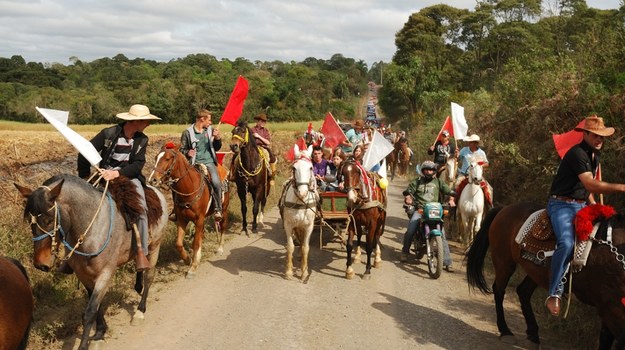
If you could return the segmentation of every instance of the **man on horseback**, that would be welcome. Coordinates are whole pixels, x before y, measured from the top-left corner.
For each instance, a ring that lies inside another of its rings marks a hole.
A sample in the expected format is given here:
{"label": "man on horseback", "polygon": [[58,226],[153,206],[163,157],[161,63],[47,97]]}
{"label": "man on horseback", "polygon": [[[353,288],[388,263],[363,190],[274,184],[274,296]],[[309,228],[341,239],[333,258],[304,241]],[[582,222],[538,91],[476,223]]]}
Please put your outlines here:
{"label": "man on horseback", "polygon": [[[107,181],[111,181],[123,175],[131,180],[135,187],[144,210],[140,215],[137,221],[138,230],[140,234],[143,251],[148,253],[148,230],[147,207],[144,189],[146,183],[142,171],[146,161],[145,156],[149,138],[142,132],[150,124],[151,120],[161,120],[161,118],[151,114],[147,106],[137,104],[132,106],[128,112],[116,114],[116,117],[124,121],[112,127],[105,128],[90,140],[96,150],[100,153],[102,160],[99,165],[102,178]],[[78,174],[81,178],[89,178],[91,163],[79,153],[77,162]],[[137,270],[148,269],[149,265],[144,267],[144,262],[148,262],[145,256],[141,257],[138,252],[137,257]]]}
{"label": "man on horseback", "polygon": [[219,130],[212,128],[212,115],[210,111],[203,109],[197,115],[195,123],[182,132],[181,141],[180,152],[184,154],[192,165],[199,166],[203,174],[209,178],[213,191],[215,204],[214,217],[216,221],[222,219],[222,195],[221,180],[217,169],[218,165],[216,151],[220,150],[222,143]]}
{"label": "man on horseback", "polygon": [[346,138],[340,145],[344,153],[351,155],[355,147],[363,142],[363,135],[362,135],[364,128],[364,122],[362,119],[358,119],[352,122],[352,128],[348,130],[345,134]]}
{"label": "man on horseback", "polygon": [[[424,161],[420,167],[422,175],[411,182],[403,193],[404,197],[404,203],[411,209],[406,211],[410,218],[404,238],[400,261],[406,263],[415,234],[417,232],[422,214],[417,210],[423,208],[427,203],[434,202],[438,202],[442,200],[441,195],[450,195],[452,192],[450,188],[436,177],[436,164],[431,161]],[[452,261],[448,243],[444,233],[442,237],[444,253],[444,269],[449,272],[453,272]],[[453,196],[449,196],[449,206],[455,206],[455,201]]]}
{"label": "man on horseback", "polygon": [[249,129],[255,138],[258,145],[265,149],[269,155],[270,174],[269,175],[270,179],[270,183],[273,187],[274,183],[274,177],[276,170],[276,164],[277,160],[271,149],[271,135],[268,129],[265,127],[268,119],[266,113],[262,113],[253,118],[257,121],[255,126]]}
{"label": "man on horseback", "polygon": [[434,145],[430,147],[427,151],[428,155],[434,155],[433,161],[437,164],[438,168],[440,174],[440,170],[446,165],[447,157],[457,157],[458,155],[455,145],[451,143],[449,138],[450,134],[448,130],[443,130],[441,133],[441,139],[436,141]]}
{"label": "man on horseback", "polygon": [[[459,198],[461,193],[467,182],[468,171],[471,164],[472,159],[479,159],[481,162],[481,167],[485,168],[490,165],[485,152],[479,147],[480,141],[480,136],[473,134],[463,139],[468,145],[462,148],[458,153],[458,157],[460,164],[455,185],[458,198]],[[485,179],[481,185],[488,203],[492,206],[493,193],[492,188]]]}
{"label": "man on horseback", "polygon": [[584,126],[574,130],[583,132],[583,141],[569,149],[562,159],[556,173],[551,186],[547,209],[557,242],[555,251],[552,257],[549,290],[549,296],[546,302],[546,306],[551,314],[555,316],[559,315],[564,285],[562,280],[565,274],[572,255],[575,242],[575,236],[574,219],[577,212],[587,205],[586,203],[595,204],[594,194],[605,194],[621,192],[625,192],[625,184],[616,184],[604,182],[595,178],[600,159],[600,151],[603,145],[604,137],[610,136],[615,132],[614,128],[605,126],[602,118],[595,115],[586,118]]}

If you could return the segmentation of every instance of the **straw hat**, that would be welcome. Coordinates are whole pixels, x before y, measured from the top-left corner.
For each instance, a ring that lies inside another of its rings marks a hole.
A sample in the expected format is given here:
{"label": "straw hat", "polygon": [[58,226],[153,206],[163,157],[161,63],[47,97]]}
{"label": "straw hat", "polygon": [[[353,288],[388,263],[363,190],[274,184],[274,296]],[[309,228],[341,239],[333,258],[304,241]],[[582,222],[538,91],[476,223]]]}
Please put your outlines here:
{"label": "straw hat", "polygon": [[603,118],[599,117],[593,114],[592,116],[585,118],[585,122],[583,127],[575,128],[575,131],[587,131],[595,134],[601,136],[611,136],[616,130],[612,127],[605,127],[604,123]]}
{"label": "straw hat", "polygon": [[160,120],[162,119],[154,115],[150,114],[149,108],[144,105],[136,104],[131,106],[129,112],[118,113],[116,116],[121,119],[129,121],[138,120]]}
{"label": "straw hat", "polygon": [[352,127],[357,128],[363,128],[364,126],[364,121],[362,119],[358,119],[352,122]]}
{"label": "straw hat", "polygon": [[262,113],[254,117],[255,120],[261,120],[267,122],[268,119],[266,114],[264,113]]}
{"label": "straw hat", "polygon": [[469,136],[464,138],[464,141],[467,142],[480,142],[480,137],[478,135],[474,134],[473,134]]}

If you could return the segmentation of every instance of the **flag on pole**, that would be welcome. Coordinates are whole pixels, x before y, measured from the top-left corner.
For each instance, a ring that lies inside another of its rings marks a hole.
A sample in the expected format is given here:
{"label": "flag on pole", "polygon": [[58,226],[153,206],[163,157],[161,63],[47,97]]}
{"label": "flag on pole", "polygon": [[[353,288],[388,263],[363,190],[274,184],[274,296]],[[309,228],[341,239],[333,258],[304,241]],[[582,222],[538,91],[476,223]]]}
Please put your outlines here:
{"label": "flag on pole", "polygon": [[453,135],[456,140],[460,140],[464,139],[467,135],[468,127],[464,114],[464,108],[456,103],[452,102],[451,105],[451,119],[453,128]]}
{"label": "flag on pole", "polygon": [[323,134],[325,138],[324,146],[325,146],[333,149],[340,144],[348,139],[347,138],[335,119],[329,111],[326,115],[324,122],[320,130]]}
{"label": "flag on pole", "polygon": [[89,162],[92,166],[96,166],[102,159],[99,153],[91,143],[83,137],[67,126],[69,111],[63,111],[36,107],[36,110],[66,138]]}
{"label": "flag on pole", "polygon": [[[291,161],[291,162],[295,160],[295,146],[293,146],[286,152],[284,157],[289,161]],[[303,150],[307,149],[305,139],[301,137],[297,140],[296,145],[299,149],[299,150]]]}
{"label": "flag on pole", "polygon": [[450,116],[447,116],[444,122],[442,127],[439,132],[436,139],[433,144],[435,144],[437,141],[441,140],[442,133],[445,129],[446,130],[448,131],[450,135],[448,136],[454,136],[453,127],[452,122]]}
{"label": "flag on pole", "polygon": [[393,146],[389,141],[385,139],[383,135],[377,131],[375,131],[372,138],[371,142],[368,148],[363,157],[363,167],[369,171],[370,170],[390,153],[394,150]]}
{"label": "flag on pole", "polygon": [[248,82],[243,76],[239,76],[231,94],[228,102],[224,110],[224,112],[221,118],[220,123],[230,124],[235,127],[238,120],[242,113],[244,105],[244,102],[248,94],[249,87]]}
{"label": "flag on pole", "polygon": [[[556,150],[560,158],[563,158],[567,151],[572,147],[577,144],[581,142],[583,138],[583,132],[573,130],[568,132],[560,134],[553,134],[552,137]],[[585,123],[585,120],[583,120],[575,127],[578,128],[584,127]]]}

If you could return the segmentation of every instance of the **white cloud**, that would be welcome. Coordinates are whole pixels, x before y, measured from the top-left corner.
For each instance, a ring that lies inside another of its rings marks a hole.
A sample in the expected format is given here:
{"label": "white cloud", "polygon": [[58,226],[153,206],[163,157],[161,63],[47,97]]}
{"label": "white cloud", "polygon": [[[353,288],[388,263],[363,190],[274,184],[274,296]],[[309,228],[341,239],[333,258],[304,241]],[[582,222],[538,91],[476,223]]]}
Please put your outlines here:
{"label": "white cloud", "polygon": [[[346,57],[364,60],[368,65],[381,60],[389,62],[395,51],[395,33],[399,31],[412,13],[441,2],[437,0],[412,2],[403,0],[303,0],[297,1],[275,0],[132,0],[111,0],[107,1],[87,0],[0,0],[0,57],[22,56],[28,61],[69,63],[69,57],[75,56],[84,61],[123,54],[130,58],[139,57],[161,61],[165,61],[197,53],[207,53],[217,57],[233,59],[243,57],[251,61],[262,60],[300,61],[308,57],[327,59],[338,52]],[[618,8],[620,0],[588,1],[589,6],[601,8]],[[442,1],[455,7],[474,9],[476,0],[447,1]]]}

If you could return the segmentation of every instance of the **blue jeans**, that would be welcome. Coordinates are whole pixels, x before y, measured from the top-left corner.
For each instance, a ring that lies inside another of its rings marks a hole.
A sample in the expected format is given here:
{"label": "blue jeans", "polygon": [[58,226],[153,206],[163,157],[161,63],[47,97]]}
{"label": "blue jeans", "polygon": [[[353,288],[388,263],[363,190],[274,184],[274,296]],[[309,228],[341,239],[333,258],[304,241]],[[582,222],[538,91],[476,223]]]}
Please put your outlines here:
{"label": "blue jeans", "polygon": [[220,178],[217,169],[217,165],[210,163],[205,165],[206,166],[211,178],[211,184],[213,189],[215,204],[215,210],[220,211],[222,210],[222,191]]}
{"label": "blue jeans", "polygon": [[550,198],[547,207],[547,211],[557,240],[556,247],[551,263],[551,272],[549,288],[549,296],[561,296],[563,292],[563,286],[562,279],[565,273],[566,267],[572,256],[575,240],[574,217],[578,211],[585,207],[584,203],[569,202]]}
{"label": "blue jeans", "polygon": [[136,178],[130,180],[134,185],[138,195],[139,195],[140,202],[144,210],[139,216],[137,220],[137,227],[139,231],[141,240],[142,247],[146,256],[148,255],[148,227],[147,210],[148,210],[143,187],[140,180]]}
{"label": "blue jeans", "polygon": [[[408,254],[410,251],[410,247],[413,241],[415,233],[416,233],[419,226],[419,222],[422,216],[416,209],[410,219],[408,225],[403,241],[402,253]],[[443,266],[452,266],[452,259],[451,259],[449,246],[447,240],[445,236],[444,230],[441,226],[442,236],[441,234],[444,253],[444,259]]]}

